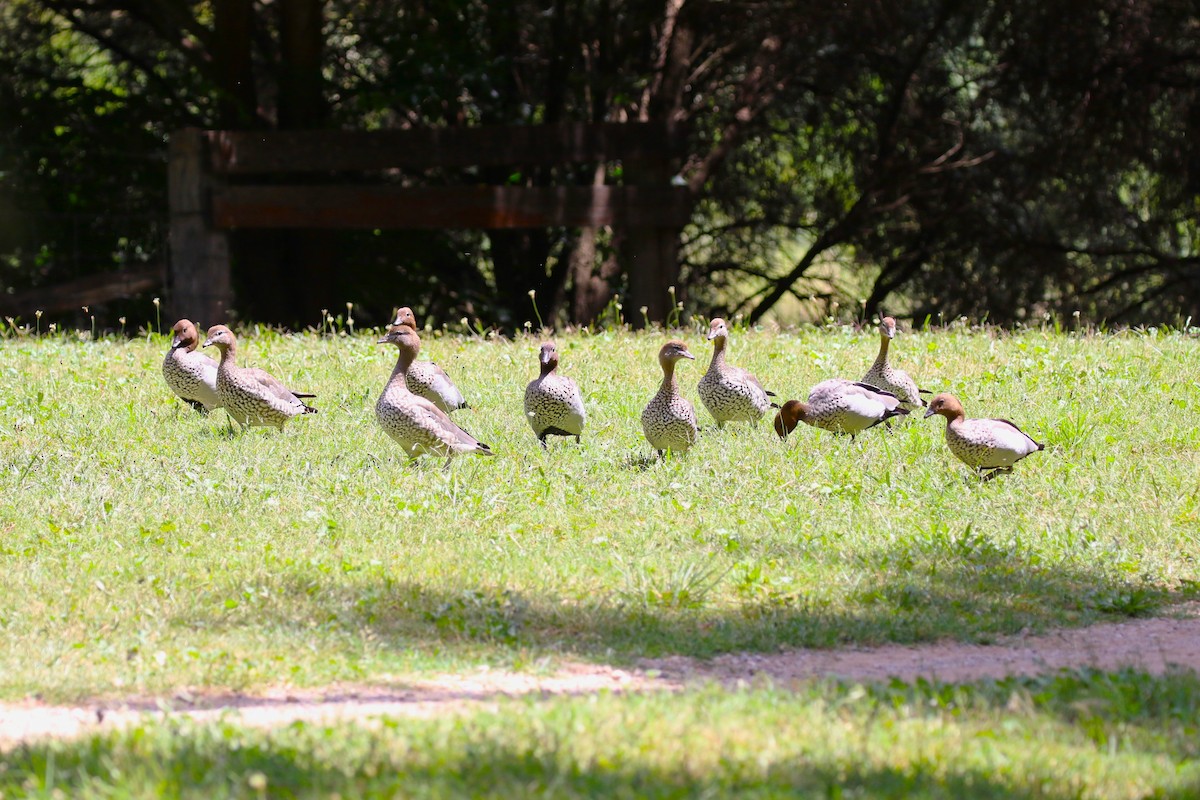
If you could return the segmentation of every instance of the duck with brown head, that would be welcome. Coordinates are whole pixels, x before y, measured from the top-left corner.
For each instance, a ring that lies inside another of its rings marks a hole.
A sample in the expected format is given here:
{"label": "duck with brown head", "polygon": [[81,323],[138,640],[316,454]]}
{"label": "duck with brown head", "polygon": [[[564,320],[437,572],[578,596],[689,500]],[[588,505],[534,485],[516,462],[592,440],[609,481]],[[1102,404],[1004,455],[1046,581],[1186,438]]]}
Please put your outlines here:
{"label": "duck with brown head", "polygon": [[897,323],[893,317],[886,316],[881,319],[879,327],[880,337],[880,346],[877,357],[861,382],[895,395],[908,410],[926,405],[915,382],[905,371],[893,368],[888,361],[889,344],[897,333]]}
{"label": "duck with brown head", "polygon": [[[431,362],[418,360],[411,364],[406,375],[406,382],[410,391],[433,402],[436,406],[448,414],[469,407],[460,391],[446,373],[437,365]],[[391,326],[409,325],[415,332],[417,329],[415,315],[410,307],[402,307],[397,310]]]}
{"label": "duck with brown head", "polygon": [[776,415],[775,431],[783,439],[801,422],[832,432],[849,434],[852,439],[859,433],[891,418],[909,413],[895,396],[871,386],[842,379],[829,379],[818,384],[811,390],[806,403],[795,399],[787,401]]}
{"label": "duck with brown head", "polygon": [[651,445],[660,455],[667,451],[678,453],[686,452],[698,439],[698,430],[694,408],[690,402],[681,394],[675,374],[676,363],[682,359],[695,360],[684,342],[677,340],[670,340],[660,348],[658,359],[663,372],[663,379],[658,391],[645,407],[641,416],[644,434]]}
{"label": "duck with brown head", "polygon": [[455,455],[464,454],[495,455],[490,448],[477,440],[452,421],[448,414],[431,401],[410,391],[406,379],[406,373],[415,361],[420,349],[420,339],[414,328],[407,324],[391,327],[378,344],[393,344],[399,351],[396,365],[376,404],[376,420],[382,430],[398,443],[412,462],[425,453],[445,457],[447,468]]}
{"label": "duck with brown head", "polygon": [[1023,432],[1013,423],[1005,419],[967,419],[962,404],[954,395],[943,393],[933,398],[924,416],[942,415],[946,420],[945,438],[950,451],[967,465],[980,473],[985,481],[1002,472],[1012,472],[1013,464],[1034,452],[1045,450],[1044,446]]}
{"label": "duck with brown head", "polygon": [[586,415],[580,390],[573,380],[557,373],[559,362],[557,347],[553,341],[547,341],[539,349],[540,376],[528,384],[524,396],[524,413],[544,449],[547,436],[574,436],[578,444],[586,421]]}
{"label": "duck with brown head", "polygon": [[237,339],[230,329],[222,324],[209,329],[204,347],[215,346],[222,353],[218,367],[216,388],[219,400],[231,418],[243,426],[274,426],[280,431],[289,419],[306,414],[317,413],[316,409],[304,403],[301,398],[312,398],[312,394],[296,392],[262,369],[238,367],[236,363]]}
{"label": "duck with brown head", "polygon": [[205,355],[195,351],[200,342],[195,324],[187,319],[180,319],[172,328],[171,346],[162,363],[162,370],[165,381],[175,394],[199,412],[206,413],[221,406],[216,387],[218,363]]}
{"label": "duck with brown head", "polygon": [[726,350],[729,333],[727,323],[720,317],[711,320],[707,339],[713,342],[713,355],[708,368],[697,387],[701,400],[719,427],[730,421],[758,422],[771,405],[772,393],[766,391],[756,377],[743,368],[731,366],[726,361]]}

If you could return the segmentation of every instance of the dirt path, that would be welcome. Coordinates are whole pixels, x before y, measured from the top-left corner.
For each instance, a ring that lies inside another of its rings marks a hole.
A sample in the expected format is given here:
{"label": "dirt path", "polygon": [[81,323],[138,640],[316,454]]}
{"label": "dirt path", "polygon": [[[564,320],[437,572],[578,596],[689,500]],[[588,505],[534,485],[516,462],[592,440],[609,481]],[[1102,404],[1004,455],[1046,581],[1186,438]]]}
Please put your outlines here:
{"label": "dirt path", "polygon": [[790,650],[773,654],[729,654],[707,662],[679,656],[644,661],[634,670],[573,662],[551,677],[488,670],[406,681],[403,686],[335,686],[317,690],[272,690],[254,694],[205,692],[178,694],[171,698],[94,702],[73,706],[54,706],[35,702],[0,704],[0,748],[43,737],[71,737],[135,723],[146,717],[186,716],[198,721],[226,719],[250,726],[271,727],[302,721],[318,723],[383,717],[423,717],[477,710],[502,698],[535,694],[545,696],[679,689],[696,682],[717,681],[731,687],[756,678],[767,678],[780,685],[820,677],[866,680],[923,678],[958,682],[1051,672],[1063,668],[1093,667],[1108,670],[1133,666],[1156,674],[1175,667],[1200,672],[1200,602],[1173,608],[1175,616],[1097,625],[1086,628],[1055,631],[1041,636],[1015,636],[990,645],[952,643],[829,650]]}

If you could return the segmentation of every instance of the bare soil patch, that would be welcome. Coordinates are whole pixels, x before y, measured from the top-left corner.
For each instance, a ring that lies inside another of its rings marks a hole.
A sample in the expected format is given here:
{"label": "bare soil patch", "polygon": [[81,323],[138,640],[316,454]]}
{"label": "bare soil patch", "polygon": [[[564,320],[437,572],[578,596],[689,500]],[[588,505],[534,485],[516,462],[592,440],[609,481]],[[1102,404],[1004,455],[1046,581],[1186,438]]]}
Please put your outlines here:
{"label": "bare soil patch", "polygon": [[692,683],[717,682],[732,688],[749,681],[767,679],[779,685],[826,677],[867,681],[894,679],[963,682],[1086,667],[1108,670],[1131,667],[1158,674],[1173,668],[1200,672],[1200,602],[1174,607],[1172,616],[1094,625],[1089,627],[1010,637],[989,645],[947,643],[824,650],[794,649],[771,654],[728,654],[708,661],[678,656],[644,660],[631,670],[573,662],[549,677],[492,670],[405,680],[401,683],[364,686],[339,685],[317,689],[273,689],[257,693],[232,693],[207,690],[180,692],[168,698],[139,698],[87,702],[72,706],[50,705],[34,701],[0,704],[0,748],[42,738],[69,738],[137,723],[147,718],[185,717],[197,721],[224,719],[253,727],[276,727],[299,721],[318,723],[398,717],[428,717],[476,710],[506,697],[580,695],[604,691],[627,692],[681,689]]}
{"label": "bare soil patch", "polygon": [[1173,607],[1173,616],[1099,624],[1083,628],[1055,630],[1045,634],[1011,636],[988,645],[953,642],[823,650],[794,649],[772,654],[733,653],[703,662],[677,656],[642,662],[642,668],[659,670],[662,677],[674,683],[699,679],[731,684],[761,676],[780,683],[823,677],[868,681],[898,678],[908,682],[919,678],[949,682],[963,682],[1050,673],[1065,668],[1091,668],[1110,670],[1131,667],[1158,675],[1171,668],[1200,672],[1200,602]]}

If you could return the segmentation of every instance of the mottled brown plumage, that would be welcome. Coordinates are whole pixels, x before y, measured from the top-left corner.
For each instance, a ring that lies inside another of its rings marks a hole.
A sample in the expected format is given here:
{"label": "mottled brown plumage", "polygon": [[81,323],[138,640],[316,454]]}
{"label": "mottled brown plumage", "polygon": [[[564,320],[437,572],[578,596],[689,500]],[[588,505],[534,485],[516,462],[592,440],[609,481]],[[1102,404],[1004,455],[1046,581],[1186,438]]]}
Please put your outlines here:
{"label": "mottled brown plumage", "polygon": [[380,428],[399,444],[411,461],[424,454],[445,456],[447,468],[456,454],[494,455],[490,448],[477,440],[452,421],[448,414],[427,398],[415,394],[407,387],[406,374],[419,352],[420,340],[414,328],[408,325],[391,326],[388,332],[378,343],[395,345],[399,351],[396,365],[376,404],[376,418]]}
{"label": "mottled brown plumage", "polygon": [[[429,400],[448,414],[469,407],[460,391],[446,373],[437,365],[431,362],[418,360],[411,364],[406,374],[406,383],[410,391]],[[410,307],[402,307],[397,310],[391,327],[407,325],[417,330],[415,316]]]}
{"label": "mottled brown plumage", "polygon": [[195,352],[199,342],[198,332],[193,322],[187,319],[180,319],[172,328],[173,336],[171,346],[162,363],[162,370],[165,381],[175,394],[198,411],[205,413],[221,406],[216,387],[218,363],[204,354]]}
{"label": "mottled brown plumage", "polygon": [[1002,472],[1011,472],[1015,463],[1034,452],[1044,450],[1044,445],[1036,441],[1022,431],[1013,423],[1004,419],[967,419],[961,402],[952,394],[942,393],[933,398],[924,416],[941,415],[947,420],[945,438],[950,451],[964,463],[976,470],[987,480]]}
{"label": "mottled brown plumage", "polygon": [[227,326],[218,325],[210,328],[204,346],[216,346],[221,353],[221,359],[218,366],[216,387],[219,400],[231,418],[243,426],[272,426],[282,430],[285,423],[293,417],[318,411],[300,400],[315,395],[296,392],[265,371],[257,368],[243,368],[236,365],[237,339]]}
{"label": "mottled brown plumage", "polygon": [[847,433],[852,437],[892,417],[909,413],[895,396],[871,386],[842,379],[830,379],[817,384],[810,392],[807,402],[788,400],[776,415],[775,426],[776,433],[785,438],[800,422],[836,433]]}
{"label": "mottled brown plumage", "polygon": [[887,360],[890,341],[895,337],[897,328],[895,318],[886,315],[879,324],[880,338],[880,347],[876,358],[861,382],[895,395],[908,410],[926,405],[920,395],[920,391],[911,377],[903,371],[892,367]]}
{"label": "mottled brown plumage", "polygon": [[746,370],[726,363],[726,352],[728,329],[726,322],[721,318],[713,318],[707,338],[714,344],[713,354],[709,367],[698,383],[698,393],[705,407],[720,427],[731,421],[757,422],[771,406],[770,398],[773,394],[766,391],[756,377]]}
{"label": "mottled brown plumage", "polygon": [[668,450],[678,453],[687,451],[698,439],[698,429],[693,405],[681,394],[674,372],[676,363],[681,359],[695,360],[683,341],[673,340],[663,345],[659,353],[659,362],[663,372],[663,379],[658,391],[644,408],[641,418],[644,433],[651,446],[661,454]]}
{"label": "mottled brown plumage", "polygon": [[547,436],[574,436],[578,444],[586,421],[586,415],[581,394],[574,381],[557,373],[559,361],[556,345],[553,341],[543,343],[539,349],[540,376],[528,384],[524,396],[524,410],[531,427],[544,448]]}

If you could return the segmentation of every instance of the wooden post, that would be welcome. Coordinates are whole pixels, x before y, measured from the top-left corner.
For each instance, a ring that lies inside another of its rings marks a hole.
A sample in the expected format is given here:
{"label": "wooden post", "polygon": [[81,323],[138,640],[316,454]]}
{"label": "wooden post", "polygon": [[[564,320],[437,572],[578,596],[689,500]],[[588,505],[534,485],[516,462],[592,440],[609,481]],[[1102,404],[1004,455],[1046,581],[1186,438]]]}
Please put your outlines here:
{"label": "wooden post", "polygon": [[[628,277],[628,296],[624,304],[624,317],[635,329],[644,327],[648,318],[650,323],[665,323],[672,310],[671,286],[679,289],[678,251],[681,228],[645,225],[640,225],[634,220],[624,231],[624,267]],[[671,163],[668,157],[654,157],[643,159],[626,159],[624,167],[626,185],[653,191],[669,188],[672,174]],[[646,310],[644,317],[641,310],[644,306]],[[670,136],[665,128],[662,134]]]}
{"label": "wooden post", "polygon": [[209,158],[206,136],[200,129],[188,128],[173,133],[169,146],[168,187],[170,222],[170,260],[168,274],[167,320],[186,317],[196,322],[201,329],[227,322],[232,302],[228,234],[211,225],[210,200],[212,178],[208,169]]}

